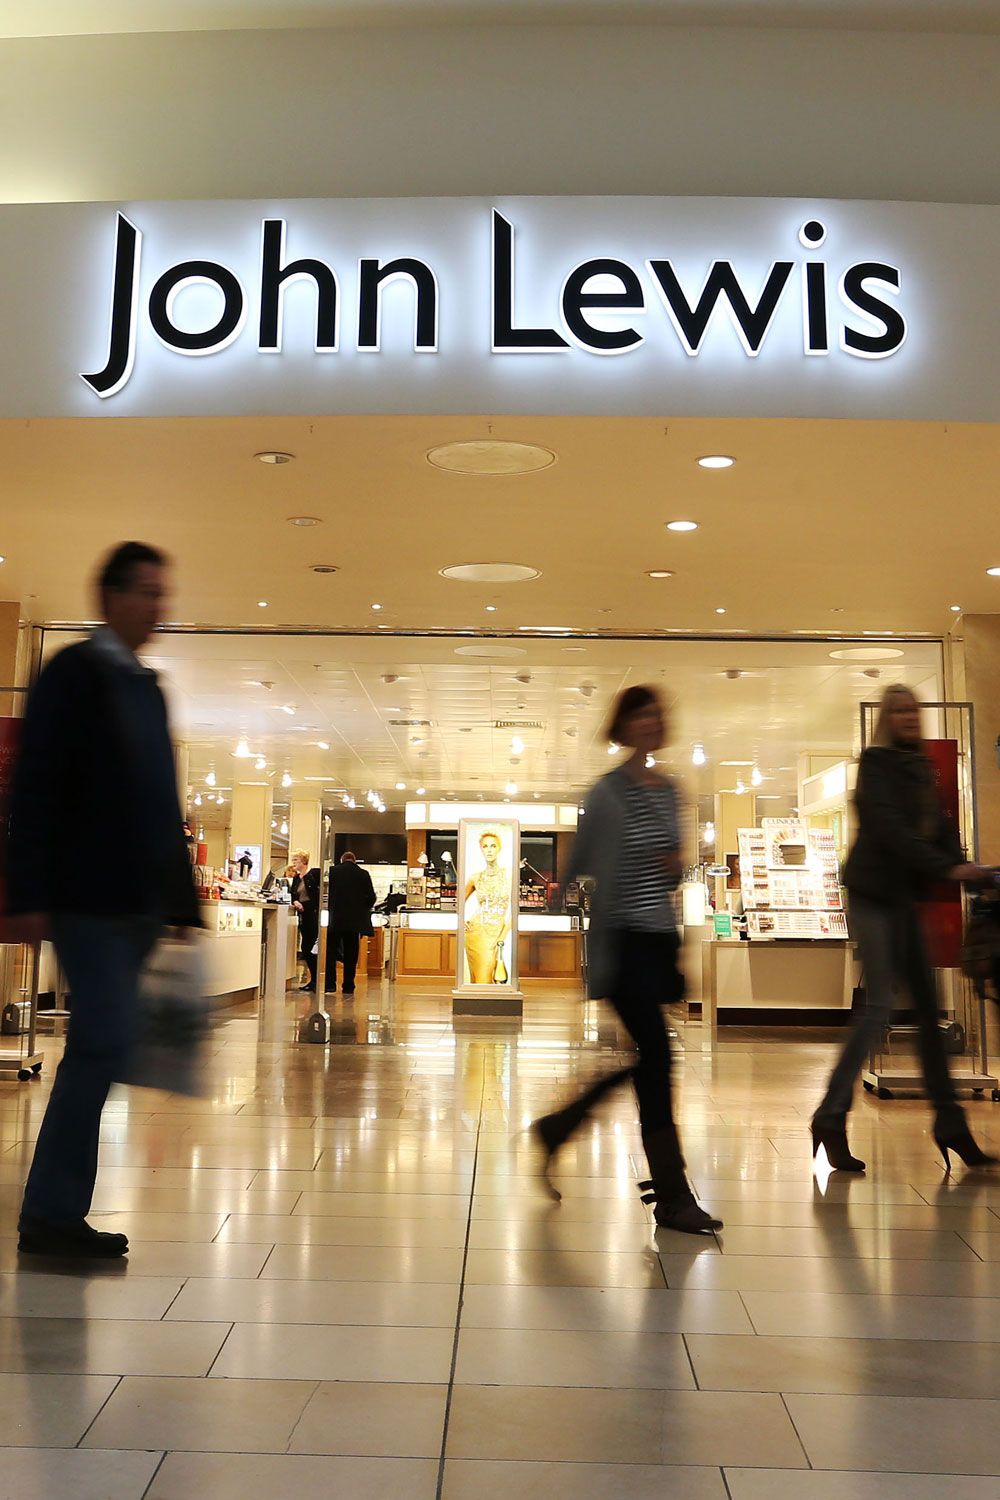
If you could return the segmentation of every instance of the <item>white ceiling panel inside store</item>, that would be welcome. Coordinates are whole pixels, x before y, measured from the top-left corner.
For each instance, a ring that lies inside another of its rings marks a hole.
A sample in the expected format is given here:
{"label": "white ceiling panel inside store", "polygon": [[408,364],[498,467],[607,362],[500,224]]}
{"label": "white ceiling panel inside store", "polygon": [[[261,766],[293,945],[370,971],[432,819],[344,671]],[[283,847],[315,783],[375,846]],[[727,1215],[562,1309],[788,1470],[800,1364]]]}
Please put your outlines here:
{"label": "white ceiling panel inside store", "polygon": [[[671,705],[672,742],[661,758],[684,782],[691,796],[732,789],[759,768],[762,796],[793,803],[800,752],[850,755],[856,741],[859,702],[876,698],[886,683],[903,679],[928,696],[939,691],[940,645],[931,641],[846,647],[887,655],[883,662],[832,659],[835,642],[565,640],[524,642],[518,658],[464,665],[455,658],[461,639],[164,634],[147,653],[167,683],[176,734],[189,744],[191,786],[203,789],[210,771],[224,795],[236,780],[271,780],[278,800],[317,795],[332,803],[346,790],[363,806],[367,789],[378,790],[388,807],[400,807],[422,785],[430,796],[501,798],[513,782],[519,796],[572,799],[613,763],[602,733],[608,704],[619,688],[638,681],[657,684]],[[232,754],[243,737],[251,754],[267,761],[263,772]],[[703,744],[708,762],[699,770],[691,759],[694,745]],[[51,651],[66,638],[55,631],[46,638]],[[292,777],[292,788],[280,787],[285,771]]]}

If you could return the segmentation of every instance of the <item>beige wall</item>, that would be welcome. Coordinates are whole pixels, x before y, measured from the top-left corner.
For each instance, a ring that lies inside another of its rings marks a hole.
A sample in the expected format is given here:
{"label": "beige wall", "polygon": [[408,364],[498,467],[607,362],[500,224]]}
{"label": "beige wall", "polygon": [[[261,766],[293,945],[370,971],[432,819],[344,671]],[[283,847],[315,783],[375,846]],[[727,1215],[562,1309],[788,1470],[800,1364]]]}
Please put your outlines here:
{"label": "beige wall", "polygon": [[[12,601],[0,601],[0,687],[18,686],[20,627],[20,605]],[[12,696],[0,694],[0,714],[6,715],[19,712],[20,706]]]}
{"label": "beige wall", "polygon": [[393,26],[51,37],[0,42],[5,130],[0,135],[0,201],[29,202],[132,199],[625,193],[818,197],[987,203],[997,201],[995,150],[1000,37],[822,29],[441,23],[412,29]]}

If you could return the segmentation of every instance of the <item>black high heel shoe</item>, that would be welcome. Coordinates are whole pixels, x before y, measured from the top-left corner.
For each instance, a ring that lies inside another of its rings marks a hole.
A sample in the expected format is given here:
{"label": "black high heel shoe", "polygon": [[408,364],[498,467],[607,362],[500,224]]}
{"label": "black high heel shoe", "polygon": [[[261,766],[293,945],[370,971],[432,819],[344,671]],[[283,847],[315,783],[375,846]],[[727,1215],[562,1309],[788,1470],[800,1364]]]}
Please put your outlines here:
{"label": "black high heel shoe", "polygon": [[638,1184],[644,1204],[652,1204],[654,1208],[654,1219],[657,1226],[688,1234],[708,1235],[724,1228],[723,1221],[713,1216],[701,1207],[689,1189],[684,1190],[669,1202],[661,1201],[658,1197],[655,1181],[649,1180]]}
{"label": "black high heel shoe", "polygon": [[1000,1159],[983,1151],[972,1135],[964,1116],[943,1118],[939,1115],[935,1122],[933,1134],[935,1142],[943,1156],[946,1172],[951,1172],[950,1152],[954,1151],[966,1167],[982,1167],[1000,1165]]}
{"label": "black high heel shoe", "polygon": [[530,1128],[530,1134],[543,1153],[543,1158],[540,1168],[540,1176],[543,1188],[554,1202],[561,1202],[561,1192],[552,1181],[550,1174],[557,1152],[566,1139],[565,1127],[561,1115],[557,1114],[544,1116],[533,1122]]}
{"label": "black high heel shoe", "polygon": [[814,1160],[821,1146],[824,1150],[829,1164],[833,1170],[858,1173],[863,1173],[866,1169],[866,1163],[852,1155],[848,1145],[845,1122],[839,1125],[827,1126],[819,1125],[814,1121],[811,1125],[811,1131]]}

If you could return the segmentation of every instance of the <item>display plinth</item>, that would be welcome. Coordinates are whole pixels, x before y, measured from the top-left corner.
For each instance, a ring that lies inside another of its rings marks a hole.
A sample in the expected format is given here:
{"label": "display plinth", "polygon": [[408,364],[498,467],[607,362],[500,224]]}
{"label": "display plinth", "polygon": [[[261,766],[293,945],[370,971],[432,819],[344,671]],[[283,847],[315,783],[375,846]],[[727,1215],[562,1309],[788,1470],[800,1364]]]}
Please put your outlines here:
{"label": "display plinth", "polygon": [[454,989],[452,993],[452,1012],[454,1017],[520,1018],[523,1014],[523,995],[520,991],[492,985],[463,985]]}

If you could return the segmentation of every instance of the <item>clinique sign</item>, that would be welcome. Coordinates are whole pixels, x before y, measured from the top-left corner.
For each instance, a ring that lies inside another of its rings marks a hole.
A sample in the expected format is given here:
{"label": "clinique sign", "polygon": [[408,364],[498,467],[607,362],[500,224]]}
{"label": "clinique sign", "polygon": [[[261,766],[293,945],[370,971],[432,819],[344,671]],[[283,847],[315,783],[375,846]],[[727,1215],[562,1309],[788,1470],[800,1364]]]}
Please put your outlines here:
{"label": "clinique sign", "polygon": [[[557,316],[545,323],[519,315],[515,293],[518,259],[514,223],[494,208],[490,248],[489,305],[483,324],[491,355],[551,356],[575,349],[599,356],[628,355],[647,342],[637,323],[644,315],[660,313],[683,353],[694,360],[717,340],[732,339],[750,360],[763,355],[780,309],[796,299],[803,356],[884,361],[903,347],[908,327],[896,300],[903,284],[899,267],[879,260],[862,259],[845,266],[831,265],[822,253],[828,227],[818,217],[801,223],[793,253],[774,258],[762,280],[729,258],[713,258],[699,284],[678,269],[676,257],[651,255],[637,263],[600,254],[552,271]],[[380,351],[387,288],[403,282],[410,292],[405,302],[393,299],[394,316],[403,308],[412,325],[412,351],[418,355],[446,355],[440,338],[442,301],[450,294],[427,259],[411,255],[359,257],[350,308],[346,307],[337,266],[319,256],[288,257],[285,219],[263,218],[254,286],[248,288],[231,267],[212,259],[184,259],[157,271],[148,296],[140,297],[142,262],[149,257],[141,229],[121,212],[117,215],[109,308],[109,334],[104,366],[81,377],[98,398],[111,398],[126,387],[134,367],[137,347],[147,328],[166,349],[189,358],[217,355],[239,340],[253,340],[261,356],[282,353],[284,296],[295,283],[308,283],[314,306],[315,353],[335,356],[345,346],[366,354]],[[199,322],[180,315],[179,298],[192,286],[209,290],[211,313]]]}

